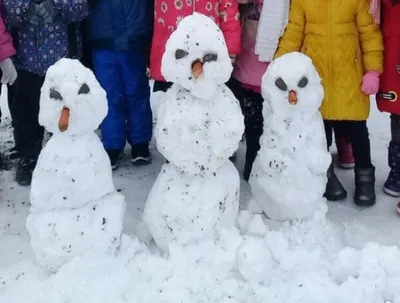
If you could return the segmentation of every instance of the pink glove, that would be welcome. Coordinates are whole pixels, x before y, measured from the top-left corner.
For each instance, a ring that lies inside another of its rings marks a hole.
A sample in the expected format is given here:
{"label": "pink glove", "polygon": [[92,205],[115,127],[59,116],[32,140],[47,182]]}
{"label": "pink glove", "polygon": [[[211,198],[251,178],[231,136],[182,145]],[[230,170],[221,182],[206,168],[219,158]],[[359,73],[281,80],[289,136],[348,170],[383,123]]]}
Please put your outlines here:
{"label": "pink glove", "polygon": [[370,71],[366,73],[363,77],[361,89],[364,94],[369,95],[373,95],[379,92],[379,77],[380,73],[375,71]]}

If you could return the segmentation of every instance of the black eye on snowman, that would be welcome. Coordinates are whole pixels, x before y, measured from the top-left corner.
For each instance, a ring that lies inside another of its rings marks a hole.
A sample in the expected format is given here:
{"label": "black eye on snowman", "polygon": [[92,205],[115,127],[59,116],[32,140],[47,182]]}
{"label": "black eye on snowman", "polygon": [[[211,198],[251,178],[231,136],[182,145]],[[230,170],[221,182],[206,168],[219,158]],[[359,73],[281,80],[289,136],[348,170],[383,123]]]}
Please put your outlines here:
{"label": "black eye on snowman", "polygon": [[88,94],[90,91],[90,90],[89,86],[85,83],[84,82],[78,92],[78,95],[84,94]]}
{"label": "black eye on snowman", "polygon": [[283,91],[287,91],[288,88],[286,83],[284,82],[282,78],[279,77],[275,82],[275,86],[281,90]]}
{"label": "black eye on snowman", "polygon": [[308,78],[307,77],[303,77],[298,83],[298,86],[299,88],[303,88],[307,86],[309,81],[308,82]]}
{"label": "black eye on snowman", "polygon": [[184,50],[180,49],[177,49],[175,52],[175,59],[178,60],[183,58],[187,56],[188,54],[188,52]]}
{"label": "black eye on snowman", "polygon": [[217,61],[218,57],[218,55],[213,53],[209,53],[205,55],[204,55],[203,59],[203,63],[209,62],[213,62]]}
{"label": "black eye on snowman", "polygon": [[50,90],[49,97],[54,100],[61,101],[63,101],[63,97],[62,96],[55,88],[51,88]]}

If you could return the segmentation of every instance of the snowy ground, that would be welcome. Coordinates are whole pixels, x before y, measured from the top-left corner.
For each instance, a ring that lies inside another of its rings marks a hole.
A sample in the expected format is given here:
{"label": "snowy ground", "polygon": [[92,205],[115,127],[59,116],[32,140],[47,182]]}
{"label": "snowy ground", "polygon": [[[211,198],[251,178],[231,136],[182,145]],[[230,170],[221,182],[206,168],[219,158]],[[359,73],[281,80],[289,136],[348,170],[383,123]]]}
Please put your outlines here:
{"label": "snowy ground", "polygon": [[[14,171],[0,171],[0,302],[76,303],[123,302],[283,302],[386,302],[400,302],[400,250],[371,246],[361,251],[344,250],[338,258],[338,252],[346,246],[362,249],[370,242],[400,247],[400,219],[394,211],[397,200],[382,194],[381,187],[388,173],[387,160],[387,147],[390,137],[388,116],[377,112],[374,104],[369,124],[371,136],[373,161],[377,168],[377,205],[371,208],[362,209],[355,206],[350,198],[345,202],[329,204],[328,223],[323,220],[309,223],[279,224],[265,220],[267,227],[257,217],[245,212],[241,214],[241,235],[228,231],[217,241],[198,243],[188,247],[175,247],[169,256],[160,257],[158,251],[150,244],[151,255],[145,246],[125,236],[119,257],[102,259],[97,256],[86,256],[73,262],[64,268],[56,275],[50,276],[34,265],[34,258],[25,224],[29,209],[29,189],[20,187],[13,181]],[[130,164],[128,153],[121,166],[114,174],[116,189],[126,196],[127,206],[124,227],[124,234],[147,241],[148,237],[141,223],[141,218],[146,197],[165,159],[152,147],[153,161],[151,166],[135,168]],[[12,144],[10,120],[2,97],[3,120],[0,131],[1,147],[3,151]],[[336,171],[351,196],[354,189],[352,171],[338,171]],[[248,185],[242,181],[241,200],[242,208],[246,209],[251,196]],[[241,173],[243,167],[244,149],[243,144],[239,149],[237,166]],[[276,233],[267,232],[267,228],[281,231]],[[246,227],[248,220],[252,220],[251,225]]]}

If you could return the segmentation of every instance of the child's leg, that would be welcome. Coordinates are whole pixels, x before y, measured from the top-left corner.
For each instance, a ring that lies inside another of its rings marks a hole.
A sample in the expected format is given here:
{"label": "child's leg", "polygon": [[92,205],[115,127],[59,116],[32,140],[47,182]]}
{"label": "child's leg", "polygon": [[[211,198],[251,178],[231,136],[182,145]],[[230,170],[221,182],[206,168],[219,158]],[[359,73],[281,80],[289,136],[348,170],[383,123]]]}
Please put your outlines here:
{"label": "child's leg", "polygon": [[122,98],[123,90],[122,71],[119,62],[120,54],[118,53],[106,50],[93,50],[93,60],[95,72],[97,79],[107,94],[108,104],[109,109],[106,117],[101,125],[102,142],[110,158],[114,170],[117,167],[124,148],[126,143],[126,123],[125,106]]}
{"label": "child's leg", "polygon": [[[344,199],[348,196],[346,191],[335,174],[333,164],[331,164],[328,170],[327,175],[327,183],[325,192],[324,196],[327,200],[332,201],[339,201]],[[337,121],[328,120],[324,120],[325,133],[327,142],[327,147],[328,151],[332,144],[333,138],[333,128],[337,126]]]}
{"label": "child's leg", "polygon": [[44,81],[44,77],[19,69],[17,82],[11,87],[11,91],[12,100],[10,100],[10,110],[13,121],[12,124],[14,128],[14,139],[21,158],[16,170],[16,181],[21,185],[25,186],[31,184],[32,173],[36,165],[37,159],[41,150],[44,132],[44,128],[40,126],[38,120],[40,96],[40,91]]}
{"label": "child's leg", "polygon": [[338,157],[338,164],[341,168],[345,169],[349,169],[354,168],[354,160],[351,142],[348,132],[348,130],[344,127],[334,127],[335,141],[337,147]]}
{"label": "child's leg", "polygon": [[388,177],[385,183],[383,188],[384,192],[391,196],[398,197],[400,196],[400,115],[391,114],[391,141],[389,145],[388,158],[388,164],[391,169]]}
{"label": "child's leg", "polygon": [[376,199],[375,192],[375,168],[371,162],[371,155],[369,135],[366,121],[350,121],[346,122],[342,122],[348,129],[351,140],[355,162],[355,189],[354,200],[356,204],[364,206],[370,206],[374,204]]}
{"label": "child's leg", "polygon": [[137,48],[125,53],[122,65],[124,84],[124,94],[127,111],[127,138],[129,143],[132,147],[132,162],[135,164],[147,164],[150,160],[149,145],[152,135],[152,113],[150,103],[150,89],[148,79],[146,75],[146,56],[145,49],[141,48]]}
{"label": "child's leg", "polygon": [[264,122],[262,113],[263,105],[263,100],[262,95],[251,90],[243,90],[243,103],[244,113],[246,144],[246,157],[244,171],[243,176],[246,181],[249,179],[254,161],[260,148],[259,140],[263,132],[263,122]]}

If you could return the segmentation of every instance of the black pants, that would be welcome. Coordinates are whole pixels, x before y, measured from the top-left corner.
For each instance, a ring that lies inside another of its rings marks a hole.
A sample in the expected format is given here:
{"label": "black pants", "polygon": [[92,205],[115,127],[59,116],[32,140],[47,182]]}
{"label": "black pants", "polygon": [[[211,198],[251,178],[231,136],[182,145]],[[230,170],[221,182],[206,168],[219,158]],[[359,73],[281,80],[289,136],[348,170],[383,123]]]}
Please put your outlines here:
{"label": "black pants", "polygon": [[44,132],[44,128],[39,125],[38,121],[40,94],[40,90],[45,78],[23,70],[18,70],[18,76],[17,80],[9,90],[9,102],[12,121],[12,125],[14,129],[14,136],[16,151],[23,157],[37,157],[41,151]]}
{"label": "black pants", "polygon": [[263,132],[263,123],[264,121],[262,113],[263,105],[263,99],[260,93],[248,89],[244,89],[238,81],[232,78],[227,84],[240,103],[244,117],[246,144],[246,160],[244,174],[244,178],[247,180],[251,172],[252,166],[255,159],[260,148],[260,138]]}
{"label": "black pants", "polygon": [[350,138],[352,144],[354,160],[355,160],[355,165],[357,168],[366,169],[372,167],[371,159],[371,155],[369,135],[366,121],[342,121],[324,120],[325,131],[326,135],[328,150],[332,143],[332,131],[335,130],[335,132],[342,134],[347,134]]}

